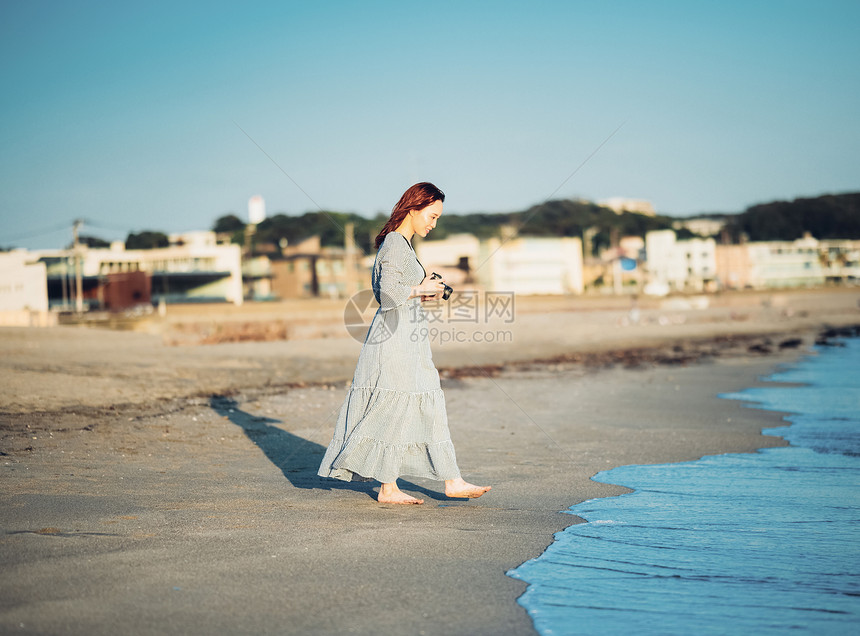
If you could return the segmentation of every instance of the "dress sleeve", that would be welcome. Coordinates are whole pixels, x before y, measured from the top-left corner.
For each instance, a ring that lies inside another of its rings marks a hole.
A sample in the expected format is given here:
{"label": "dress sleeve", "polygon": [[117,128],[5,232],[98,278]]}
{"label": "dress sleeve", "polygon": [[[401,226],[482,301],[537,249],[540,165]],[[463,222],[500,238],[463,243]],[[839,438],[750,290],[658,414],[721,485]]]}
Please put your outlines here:
{"label": "dress sleeve", "polygon": [[380,306],[382,310],[389,310],[401,305],[408,299],[412,292],[412,285],[407,281],[406,272],[407,259],[412,258],[411,250],[405,245],[399,247],[397,243],[389,244],[379,251],[380,268],[379,277],[379,294]]}

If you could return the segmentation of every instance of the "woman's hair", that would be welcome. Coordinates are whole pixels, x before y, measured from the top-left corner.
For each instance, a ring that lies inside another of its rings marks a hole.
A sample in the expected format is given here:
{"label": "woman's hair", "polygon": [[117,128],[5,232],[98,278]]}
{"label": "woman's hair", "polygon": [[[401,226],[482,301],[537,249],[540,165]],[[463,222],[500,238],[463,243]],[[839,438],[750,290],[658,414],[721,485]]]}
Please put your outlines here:
{"label": "woman's hair", "polygon": [[387,234],[397,229],[411,210],[421,210],[438,200],[444,202],[445,196],[441,190],[431,183],[427,182],[420,182],[407,189],[393,209],[390,217],[381,231],[375,239],[375,248],[379,249]]}

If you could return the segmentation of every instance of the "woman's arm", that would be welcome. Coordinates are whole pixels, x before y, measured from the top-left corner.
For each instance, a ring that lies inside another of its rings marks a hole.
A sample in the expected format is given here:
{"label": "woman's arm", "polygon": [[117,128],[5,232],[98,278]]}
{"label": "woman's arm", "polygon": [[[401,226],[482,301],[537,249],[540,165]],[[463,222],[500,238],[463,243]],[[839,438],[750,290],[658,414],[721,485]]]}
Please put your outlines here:
{"label": "woman's arm", "polygon": [[430,279],[428,275],[417,285],[413,286],[408,284],[405,273],[407,264],[414,256],[410,248],[404,244],[402,247],[396,247],[398,243],[383,245],[378,254],[380,270],[379,279],[380,305],[383,310],[392,309],[415,297],[432,298],[443,289],[440,281]]}
{"label": "woman's arm", "polygon": [[397,243],[385,243],[380,249],[377,257],[379,262],[379,295],[380,305],[383,310],[390,310],[400,305],[413,296],[413,287],[406,282],[405,267],[407,254],[403,251],[409,247],[404,245],[402,250],[395,247]]}
{"label": "woman's arm", "polygon": [[422,281],[422,282],[412,288],[412,293],[409,298],[418,297],[420,296],[422,301],[435,299],[436,296],[441,293],[444,289],[442,281],[431,278],[431,275],[427,275]]}

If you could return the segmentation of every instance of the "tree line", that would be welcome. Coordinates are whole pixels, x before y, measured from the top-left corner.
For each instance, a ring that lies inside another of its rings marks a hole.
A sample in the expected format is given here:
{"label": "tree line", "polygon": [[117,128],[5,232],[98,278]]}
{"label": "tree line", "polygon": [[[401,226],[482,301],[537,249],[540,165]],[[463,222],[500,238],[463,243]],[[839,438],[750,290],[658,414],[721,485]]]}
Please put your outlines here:
{"label": "tree line", "polygon": [[[503,228],[508,227],[522,236],[581,236],[589,228],[593,231],[595,247],[608,246],[613,236],[642,235],[651,230],[670,228],[674,219],[666,216],[648,217],[638,214],[626,212],[619,215],[609,209],[591,202],[567,200],[545,202],[522,212],[495,213],[447,214],[427,239],[440,240],[454,234],[467,233],[483,239],[501,235]],[[254,241],[256,245],[278,245],[284,238],[290,245],[310,236],[319,235],[322,246],[344,246],[344,226],[351,221],[354,225],[354,239],[364,253],[371,253],[375,237],[384,225],[388,216],[380,214],[370,219],[358,215],[332,212],[308,212],[300,216],[275,215],[266,219],[255,228]],[[213,227],[215,232],[230,234],[234,242],[244,242],[246,223],[232,213],[218,218]],[[680,230],[681,238],[691,235],[687,230]]]}
{"label": "tree line", "polygon": [[817,239],[860,239],[860,193],[847,193],[826,195],[813,198],[799,198],[792,201],[779,201],[751,206],[741,214],[730,217],[727,229],[734,240],[739,240],[743,236],[750,241],[791,240],[803,237],[804,233],[808,232]]}
{"label": "tree line", "polygon": [[[678,219],[664,215],[650,216],[628,212],[619,214],[595,203],[581,200],[551,200],[519,212],[495,213],[447,214],[427,240],[443,239],[453,234],[468,233],[482,239],[501,235],[505,226],[521,236],[553,236],[582,237],[588,231],[595,249],[609,246],[616,237],[632,235],[644,236],[648,231],[671,228]],[[709,215],[726,219],[725,232],[716,239],[762,241],[799,239],[807,232],[819,239],[860,239],[860,193],[845,193],[753,205],[739,214]],[[364,253],[372,253],[374,238],[386,221],[388,215],[378,214],[372,219],[353,213],[317,211],[295,216],[277,213],[258,224],[253,235],[253,247],[295,244],[308,237],[319,235],[322,246],[343,246],[346,223],[353,223],[355,243]],[[229,235],[234,243],[245,244],[247,224],[233,212],[217,218],[212,228],[217,233]],[[126,249],[148,249],[168,246],[168,236],[161,232],[148,230],[129,234],[125,242]],[[80,241],[92,247],[108,247],[108,243],[96,237],[82,236]],[[688,230],[677,230],[679,239],[697,236]]]}

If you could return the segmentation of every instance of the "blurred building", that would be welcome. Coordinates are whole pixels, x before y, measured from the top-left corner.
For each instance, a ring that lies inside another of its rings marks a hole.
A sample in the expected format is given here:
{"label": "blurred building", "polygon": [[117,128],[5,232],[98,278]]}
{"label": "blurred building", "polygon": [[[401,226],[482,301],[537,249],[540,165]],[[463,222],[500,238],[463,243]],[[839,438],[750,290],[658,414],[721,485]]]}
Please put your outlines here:
{"label": "blurred building", "polygon": [[649,284],[657,288],[667,288],[671,291],[706,291],[714,287],[717,274],[716,269],[716,244],[713,238],[678,240],[674,230],[658,230],[647,233],[645,239],[646,267]]}
{"label": "blurred building", "polygon": [[248,204],[248,212],[249,224],[257,225],[263,221],[266,217],[265,202],[262,196],[258,195],[250,197]]}
{"label": "blurred building", "polygon": [[112,273],[100,277],[96,294],[100,309],[113,312],[136,308],[140,306],[151,306],[151,294],[152,282],[151,277],[145,272],[139,271]]}
{"label": "blurred building", "polygon": [[421,240],[416,243],[416,254],[428,273],[437,272],[456,290],[479,289],[527,294],[552,294],[583,293],[583,263],[582,240],[572,237],[517,237],[513,232],[503,233],[504,238],[481,240],[470,234],[457,234],[441,240]]}
{"label": "blurred building", "polygon": [[577,237],[518,237],[505,241],[494,237],[480,243],[481,250],[478,256],[479,268],[475,273],[476,279],[483,288],[489,290],[513,292],[519,294],[581,294],[583,290],[583,263],[582,240]]}
{"label": "blurred building", "polygon": [[[288,245],[281,249],[280,255],[265,257],[268,262],[267,269],[269,277],[268,287],[273,298],[282,299],[322,297],[333,298],[347,298],[360,290],[370,287],[370,272],[375,255],[362,258],[351,241],[351,228],[347,227],[346,247],[322,246],[318,235],[310,237],[294,245]],[[264,267],[261,263],[258,269],[261,275]]]}
{"label": "blurred building", "polygon": [[46,269],[45,263],[40,263],[35,255],[25,250],[15,250],[10,252],[0,253],[0,326],[46,326],[55,322],[49,312]]}
{"label": "blurred building", "polygon": [[777,287],[810,286],[824,284],[825,275],[818,251],[818,241],[812,238],[805,238],[790,242],[756,242],[747,244],[751,268],[750,275],[750,282],[753,287]]}
{"label": "blurred building", "polygon": [[818,242],[817,247],[821,264],[824,271],[826,283],[857,283],[860,279],[860,240],[823,240]]}
{"label": "blurred building", "polygon": [[[141,303],[156,302],[231,302],[240,305],[243,300],[242,287],[241,250],[239,246],[218,244],[213,231],[170,235],[170,247],[138,250],[126,250],[122,241],[114,242],[110,248],[79,247],[79,261],[81,268],[81,284],[87,308],[104,308],[104,286],[110,275],[143,272],[150,280],[151,299],[146,299],[141,289]],[[49,300],[52,307],[68,305],[69,299],[74,292],[75,258],[70,250],[41,250],[33,253],[46,267]],[[137,285],[134,278],[128,278],[126,284]],[[114,284],[121,285],[120,278],[114,277]]]}
{"label": "blurred building", "polygon": [[640,214],[647,216],[656,216],[656,212],[652,203],[646,200],[624,198],[622,197],[613,197],[599,202],[599,204],[612,210],[617,214],[621,214],[624,212],[630,212]]}
{"label": "blurred building", "polygon": [[243,295],[246,300],[272,300],[276,298],[273,292],[273,282],[274,276],[271,255],[244,256],[242,263]]}
{"label": "blurred building", "polygon": [[450,285],[461,290],[466,289],[475,284],[473,273],[476,267],[480,265],[481,244],[478,238],[471,234],[464,233],[451,235],[445,239],[437,240],[421,240],[419,236],[415,241],[416,254],[428,273],[437,272]]}
{"label": "blurred building", "polygon": [[855,282],[860,280],[860,241],[842,240],[818,240],[808,235],[794,241],[773,241],[748,243],[739,245],[717,246],[717,274],[721,286],[728,289],[796,287],[801,286],[818,286],[827,283]]}
{"label": "blurred building", "polygon": [[737,245],[716,245],[715,255],[718,287],[724,289],[744,289],[753,287],[751,254],[747,244],[739,244]]}
{"label": "blurred building", "polygon": [[673,221],[672,226],[675,230],[686,229],[695,234],[705,237],[711,237],[718,236],[726,225],[726,218],[702,217],[692,218]]}

